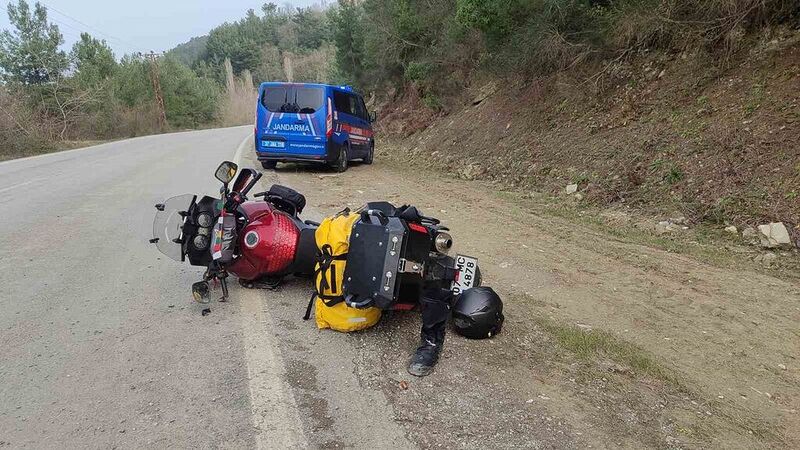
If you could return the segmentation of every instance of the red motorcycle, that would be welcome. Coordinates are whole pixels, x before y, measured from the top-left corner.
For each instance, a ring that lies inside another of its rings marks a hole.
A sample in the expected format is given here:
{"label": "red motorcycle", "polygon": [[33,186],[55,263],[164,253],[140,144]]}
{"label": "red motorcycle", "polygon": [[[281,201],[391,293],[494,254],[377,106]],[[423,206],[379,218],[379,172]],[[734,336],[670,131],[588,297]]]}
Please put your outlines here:
{"label": "red motorcycle", "polygon": [[[247,196],[262,175],[249,167],[239,171],[234,163],[225,161],[218,168],[214,176],[223,183],[219,198],[189,194],[173,197],[155,206],[158,211],[154,219],[152,243],[165,255],[177,261],[188,260],[191,265],[206,267],[203,279],[192,286],[193,297],[202,304],[209,301],[209,281],[220,281],[223,302],[228,298],[227,278],[230,274],[238,277],[240,284],[248,288],[276,288],[284,277],[291,275],[309,277],[314,274],[318,254],[315,233],[320,224],[298,218],[307,203],[303,195],[287,187],[274,185],[267,191],[252,195],[257,200],[249,201]],[[452,290],[456,295],[472,287],[481,286],[481,274],[475,258],[461,255],[447,256],[453,241],[447,229],[437,219],[423,216],[416,208],[405,206],[398,209],[388,202],[372,202],[357,211],[362,216],[358,226],[375,228],[377,234],[368,236],[355,233],[356,241],[351,241],[351,249],[357,255],[350,264],[353,280],[349,285],[352,292],[347,301],[355,307],[364,307],[375,304],[384,309],[409,309],[415,306],[423,289],[433,287]],[[379,291],[387,291],[387,295],[370,295]]]}
{"label": "red motorcycle", "polygon": [[318,224],[301,220],[299,216],[305,205],[305,197],[290,188],[274,185],[270,190],[252,195],[266,201],[248,201],[247,195],[262,176],[252,169],[242,169],[231,186],[238,169],[234,163],[226,161],[219,166],[214,176],[223,183],[220,198],[187,194],[173,197],[155,206],[157,211],[154,221],[152,242],[165,255],[177,261],[188,260],[191,265],[207,267],[202,281],[193,284],[192,291],[195,300],[205,303],[209,299],[209,281],[219,281],[222,289],[222,302],[228,298],[227,278],[229,274],[236,276],[245,287],[259,287],[274,288],[282,277],[293,274],[310,277],[314,270],[316,248],[314,233]]}

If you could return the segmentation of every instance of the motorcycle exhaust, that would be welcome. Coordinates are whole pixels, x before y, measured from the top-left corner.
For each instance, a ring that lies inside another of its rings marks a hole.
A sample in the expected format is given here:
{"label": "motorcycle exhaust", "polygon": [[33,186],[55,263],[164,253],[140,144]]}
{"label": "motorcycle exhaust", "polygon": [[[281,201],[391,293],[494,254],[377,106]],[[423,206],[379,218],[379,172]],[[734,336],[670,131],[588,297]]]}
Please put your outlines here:
{"label": "motorcycle exhaust", "polygon": [[453,245],[452,236],[448,233],[443,232],[439,232],[436,236],[434,242],[435,250],[443,254],[447,254]]}

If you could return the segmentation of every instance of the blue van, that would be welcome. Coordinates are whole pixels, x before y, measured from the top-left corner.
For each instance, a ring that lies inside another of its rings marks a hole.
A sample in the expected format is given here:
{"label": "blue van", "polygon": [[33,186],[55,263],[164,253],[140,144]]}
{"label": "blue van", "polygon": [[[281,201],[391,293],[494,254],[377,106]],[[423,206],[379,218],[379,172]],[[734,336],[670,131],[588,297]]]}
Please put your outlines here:
{"label": "blue van", "polygon": [[368,112],[362,96],[353,91],[349,86],[336,86],[323,84],[269,82],[260,84],[256,109],[255,136],[255,149],[257,157],[265,169],[274,169],[278,162],[312,162],[329,164],[338,172],[344,172],[351,160],[360,159],[367,164],[372,164],[374,153],[374,141],[372,125],[377,116]]}

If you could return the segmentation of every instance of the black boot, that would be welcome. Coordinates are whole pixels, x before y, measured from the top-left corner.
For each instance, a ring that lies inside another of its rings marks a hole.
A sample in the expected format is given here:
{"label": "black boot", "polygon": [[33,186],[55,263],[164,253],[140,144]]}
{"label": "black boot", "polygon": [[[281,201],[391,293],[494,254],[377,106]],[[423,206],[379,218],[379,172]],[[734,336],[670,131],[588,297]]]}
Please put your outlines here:
{"label": "black boot", "polygon": [[451,295],[449,291],[437,289],[426,291],[421,298],[422,319],[421,342],[415,353],[412,357],[407,371],[412,375],[422,377],[430,374],[438,361],[445,339],[446,324],[449,312],[449,302]]}
{"label": "black boot", "polygon": [[438,330],[423,330],[421,334],[421,342],[415,353],[412,357],[407,371],[412,375],[420,377],[429,375],[438,361],[444,343],[445,335],[445,325],[443,322]]}

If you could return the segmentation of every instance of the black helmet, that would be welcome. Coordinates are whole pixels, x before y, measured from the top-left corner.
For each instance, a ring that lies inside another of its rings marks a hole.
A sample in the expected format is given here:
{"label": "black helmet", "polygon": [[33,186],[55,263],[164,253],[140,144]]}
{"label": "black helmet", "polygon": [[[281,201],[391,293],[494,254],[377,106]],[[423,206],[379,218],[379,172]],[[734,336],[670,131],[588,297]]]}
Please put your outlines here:
{"label": "black helmet", "polygon": [[468,290],[459,296],[452,310],[453,322],[456,331],[463,336],[472,339],[479,339],[488,338],[500,332],[504,319],[502,312],[503,308],[502,300],[491,287],[476,287]]}

